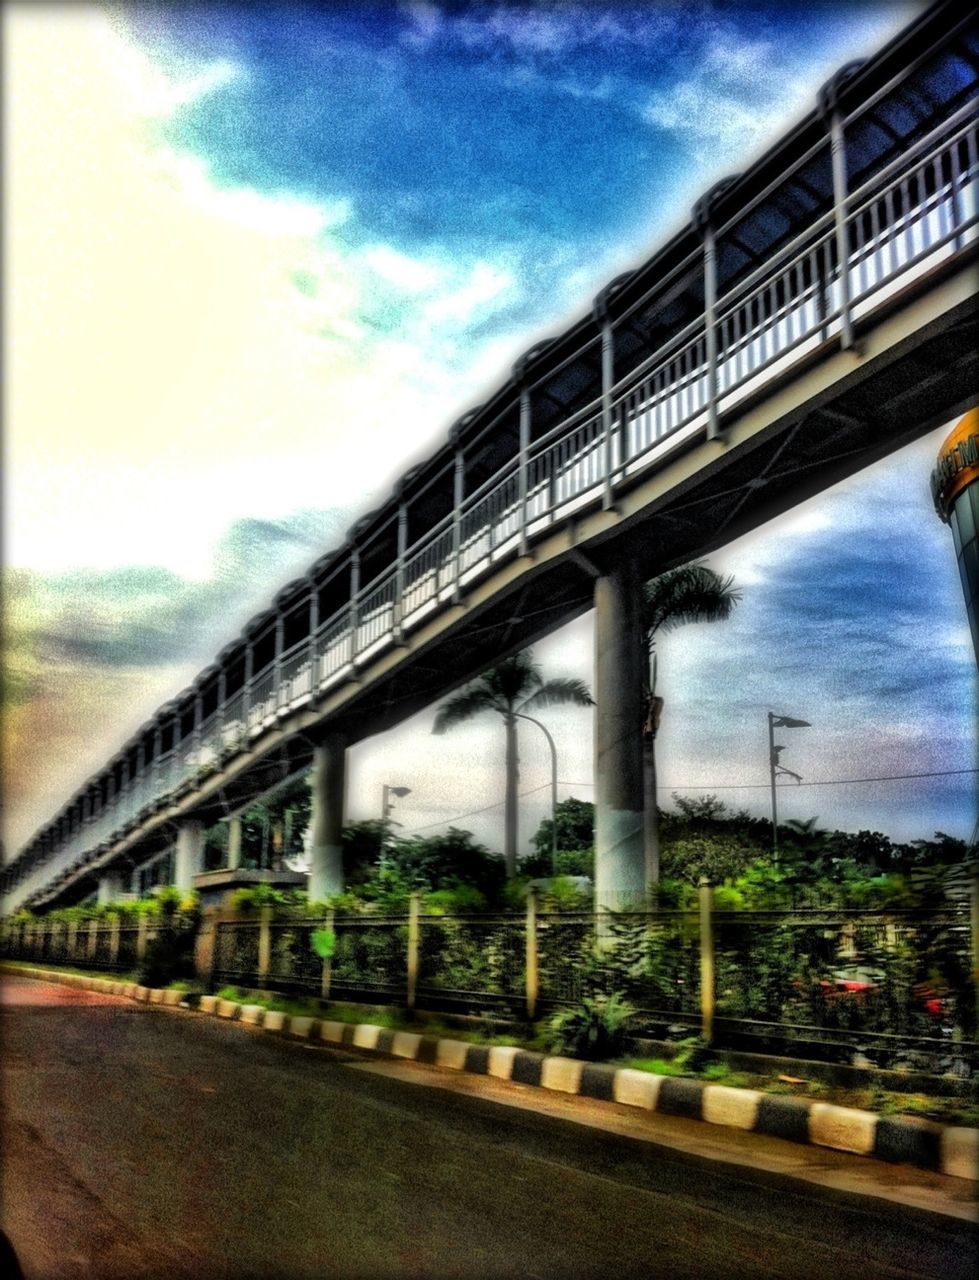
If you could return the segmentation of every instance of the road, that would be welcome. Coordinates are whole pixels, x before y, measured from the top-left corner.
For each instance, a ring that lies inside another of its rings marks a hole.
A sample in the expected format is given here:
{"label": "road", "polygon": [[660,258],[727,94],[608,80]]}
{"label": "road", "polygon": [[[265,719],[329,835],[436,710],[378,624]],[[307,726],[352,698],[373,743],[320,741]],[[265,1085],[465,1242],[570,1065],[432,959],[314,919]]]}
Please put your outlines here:
{"label": "road", "polygon": [[[976,1241],[964,1184],[919,1172],[885,1170],[899,1200],[859,1195],[786,1175],[807,1149],[731,1132],[730,1160],[695,1154],[709,1125],[636,1114],[611,1104],[540,1098],[543,1091],[455,1077],[435,1069],[359,1059],[351,1054],[271,1036],[194,1014],[133,1005],[128,1001],[6,976],[2,987],[3,1111],[2,1224],[18,1251],[28,1280],[51,1276],[107,1280],[135,1277],[541,1277],[790,1278],[926,1276],[950,1280],[975,1274]],[[877,1163],[826,1151],[814,1166],[821,1177],[852,1185]],[[910,1197],[959,1195],[958,1214],[937,1214],[899,1201],[906,1183]]]}

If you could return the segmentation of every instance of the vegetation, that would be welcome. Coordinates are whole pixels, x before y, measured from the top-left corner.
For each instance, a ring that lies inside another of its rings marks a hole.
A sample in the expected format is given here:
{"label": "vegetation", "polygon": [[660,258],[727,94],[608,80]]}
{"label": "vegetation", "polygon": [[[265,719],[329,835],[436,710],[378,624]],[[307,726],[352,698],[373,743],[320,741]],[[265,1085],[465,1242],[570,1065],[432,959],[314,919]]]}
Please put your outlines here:
{"label": "vegetation", "polygon": [[607,995],[596,993],[583,997],[579,1005],[556,1013],[550,1022],[551,1048],[558,1053],[593,1061],[620,1058],[625,1046],[628,1020],[635,1010],[617,992]]}
{"label": "vegetation", "polygon": [[439,709],[433,728],[434,733],[440,734],[486,712],[497,714],[503,719],[506,735],[505,845],[504,854],[507,878],[514,878],[517,869],[518,793],[517,721],[532,711],[556,705],[592,706],[593,701],[587,687],[578,679],[553,679],[545,681],[538,666],[533,663],[531,650],[526,650],[502,661],[452,697]]}

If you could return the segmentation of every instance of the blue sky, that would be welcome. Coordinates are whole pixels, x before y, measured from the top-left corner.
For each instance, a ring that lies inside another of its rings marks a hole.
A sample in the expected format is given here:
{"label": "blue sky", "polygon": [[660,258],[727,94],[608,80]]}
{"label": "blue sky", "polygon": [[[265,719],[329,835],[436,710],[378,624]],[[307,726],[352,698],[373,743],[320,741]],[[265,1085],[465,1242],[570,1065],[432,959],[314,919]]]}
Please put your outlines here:
{"label": "blue sky", "polygon": [[[13,682],[7,735],[8,843],[15,847],[166,698],[183,687],[246,618],[384,497],[398,474],[442,439],[449,423],[499,382],[520,352],[585,311],[597,289],[685,222],[692,201],[723,174],[740,169],[810,106],[817,88],[840,63],[871,52],[919,11],[917,4],[442,6],[438,5],[6,7],[8,360],[8,585]],[[691,628],[664,641],[663,781],[698,786],[764,783],[764,711],[770,706],[814,721],[788,745],[784,761],[811,780],[965,768],[975,764],[975,673],[948,532],[931,512],[927,483],[937,435],[712,558],[744,585],[745,601],[725,628]],[[406,827],[428,826],[499,801],[498,726],[450,739],[430,737],[430,714],[353,751],[351,816],[372,815],[384,781],[412,785],[400,813]],[[785,793],[785,815],[912,836],[972,830],[971,783],[946,779]],[[567,792],[588,796],[591,739],[578,713],[554,713]],[[550,670],[590,678],[590,622],[586,618],[539,647]],[[542,745],[524,735],[524,787],[547,781]],[[465,822],[491,845],[499,845],[499,808]],[[528,798],[522,828],[532,832],[544,809],[544,793]],[[764,811],[764,789],[718,794]]]}

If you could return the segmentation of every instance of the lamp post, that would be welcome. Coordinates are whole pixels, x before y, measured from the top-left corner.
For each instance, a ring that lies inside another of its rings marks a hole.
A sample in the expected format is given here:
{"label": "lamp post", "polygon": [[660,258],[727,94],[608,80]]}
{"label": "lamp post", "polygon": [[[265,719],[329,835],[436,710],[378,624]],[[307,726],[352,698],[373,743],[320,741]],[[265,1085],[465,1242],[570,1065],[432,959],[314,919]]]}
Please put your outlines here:
{"label": "lamp post", "polygon": [[773,730],[777,727],[793,728],[800,727],[811,727],[810,722],[786,716],[778,716],[769,711],[768,716],[770,770],[773,854],[776,861],[778,853],[776,788],[777,775],[788,775],[800,782],[801,776],[779,764],[779,756],[784,747],[775,743]]}
{"label": "lamp post", "polygon": [[382,822],[386,822],[394,806],[389,797],[393,796],[401,798],[411,793],[411,789],[403,786],[391,786],[384,783],[382,791]]}
{"label": "lamp post", "polygon": [[557,798],[557,758],[556,747],[552,736],[544,724],[534,718],[523,713],[515,713],[518,717],[529,721],[542,730],[550,747],[551,759],[551,819],[552,823],[551,862],[552,876],[557,876],[557,829],[556,820]]}

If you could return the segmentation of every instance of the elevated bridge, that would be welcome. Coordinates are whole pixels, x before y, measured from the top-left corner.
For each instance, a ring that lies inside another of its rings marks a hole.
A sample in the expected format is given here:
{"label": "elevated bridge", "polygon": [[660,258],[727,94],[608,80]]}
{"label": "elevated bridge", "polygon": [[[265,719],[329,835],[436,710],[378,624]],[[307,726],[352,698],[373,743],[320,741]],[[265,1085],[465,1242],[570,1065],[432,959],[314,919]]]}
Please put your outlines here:
{"label": "elevated bridge", "polygon": [[597,886],[607,899],[642,888],[640,743],[635,727],[641,680],[633,599],[636,582],[718,547],[966,410],[976,396],[977,91],[979,34],[959,4],[938,4],[865,63],[847,65],[823,88],[812,111],[745,172],[719,183],[698,202],[688,225],[635,270],[612,280],[577,324],[526,353],[490,400],[462,416],[432,457],[403,476],[386,504],[354,524],[346,541],[281,590],[180,696],[167,703],[39,830],[1,874],[7,910],[71,902],[176,843],[177,882],[188,886],[199,868],[203,829],[315,762],[312,893],[338,888],[345,747],[401,721],[498,659],[594,607],[601,660],[596,665]]}

